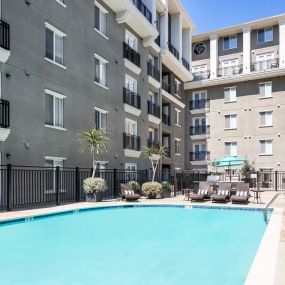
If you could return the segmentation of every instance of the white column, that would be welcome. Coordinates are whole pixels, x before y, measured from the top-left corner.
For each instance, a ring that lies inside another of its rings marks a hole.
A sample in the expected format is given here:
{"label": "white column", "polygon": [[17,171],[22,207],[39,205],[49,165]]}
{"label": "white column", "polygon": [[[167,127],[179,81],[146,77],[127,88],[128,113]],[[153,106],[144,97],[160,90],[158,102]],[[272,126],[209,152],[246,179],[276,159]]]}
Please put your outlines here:
{"label": "white column", "polygon": [[216,35],[211,35],[210,38],[210,76],[211,78],[215,78],[217,77],[218,59],[218,36]]}
{"label": "white column", "polygon": [[243,73],[250,73],[251,69],[250,67],[251,65],[251,28],[249,27],[247,27],[242,29],[243,33]]}
{"label": "white column", "polygon": [[190,64],[191,58],[191,29],[185,29],[183,30],[182,45],[182,57],[185,58]]}
{"label": "white column", "polygon": [[[164,49],[168,49],[168,10],[165,10],[160,16],[160,27],[161,31],[160,32],[161,48]],[[167,5],[166,6],[167,8]]]}
{"label": "white column", "polygon": [[279,65],[281,68],[285,68],[285,19],[283,19],[279,21]]}

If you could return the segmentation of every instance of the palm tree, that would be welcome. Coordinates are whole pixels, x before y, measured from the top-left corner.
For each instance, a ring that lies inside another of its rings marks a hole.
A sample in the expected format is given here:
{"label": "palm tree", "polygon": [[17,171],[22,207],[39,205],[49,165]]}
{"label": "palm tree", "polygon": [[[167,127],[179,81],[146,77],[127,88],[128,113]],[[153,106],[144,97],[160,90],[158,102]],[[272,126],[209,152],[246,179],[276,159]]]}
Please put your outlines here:
{"label": "palm tree", "polygon": [[96,169],[97,165],[97,160],[99,153],[106,151],[107,147],[105,146],[107,145],[108,137],[105,131],[101,129],[98,129],[94,128],[89,130],[83,131],[80,135],[81,146],[80,151],[90,150],[92,157],[93,169],[92,178],[95,178]]}
{"label": "palm tree", "polygon": [[163,146],[157,145],[159,146],[154,146],[144,147],[143,154],[143,156],[150,159],[152,167],[153,172],[152,177],[152,182],[154,182],[156,172],[159,162],[161,158],[166,157],[166,150],[164,146]]}

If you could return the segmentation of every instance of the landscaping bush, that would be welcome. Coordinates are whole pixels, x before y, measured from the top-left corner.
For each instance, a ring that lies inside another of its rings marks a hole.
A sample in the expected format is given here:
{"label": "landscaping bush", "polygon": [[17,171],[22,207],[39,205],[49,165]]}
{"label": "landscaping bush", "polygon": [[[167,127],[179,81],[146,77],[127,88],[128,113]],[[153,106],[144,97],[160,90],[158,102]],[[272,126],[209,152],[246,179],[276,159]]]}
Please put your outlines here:
{"label": "landscaping bush", "polygon": [[129,184],[134,192],[134,193],[139,194],[140,194],[141,190],[141,187],[139,183],[135,181],[131,181],[127,184]]}
{"label": "landscaping bush", "polygon": [[157,195],[161,195],[163,191],[162,186],[160,183],[156,182],[147,182],[142,185],[142,191],[145,196],[152,199],[157,197]]}
{"label": "landscaping bush", "polygon": [[88,178],[86,178],[83,182],[83,186],[84,192],[88,195],[94,194],[96,193],[103,192],[107,190],[107,185],[105,180],[99,177],[94,178],[90,177]]}

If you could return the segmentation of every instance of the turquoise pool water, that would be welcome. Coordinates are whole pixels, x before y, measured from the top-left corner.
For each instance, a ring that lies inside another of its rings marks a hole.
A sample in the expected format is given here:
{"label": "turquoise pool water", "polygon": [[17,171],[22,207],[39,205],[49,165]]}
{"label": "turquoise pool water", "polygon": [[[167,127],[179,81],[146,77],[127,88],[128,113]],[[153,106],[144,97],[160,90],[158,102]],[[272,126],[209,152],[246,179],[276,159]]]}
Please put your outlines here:
{"label": "turquoise pool water", "polygon": [[195,208],[189,209],[174,207],[131,207],[89,211],[34,220],[29,222],[17,223],[0,226],[0,284],[11,285],[39,285],[43,284],[52,285],[83,285],[87,284],[106,285],[116,284],[129,285],[178,285],[182,284],[205,285],[243,285],[266,227],[260,211],[228,210]]}

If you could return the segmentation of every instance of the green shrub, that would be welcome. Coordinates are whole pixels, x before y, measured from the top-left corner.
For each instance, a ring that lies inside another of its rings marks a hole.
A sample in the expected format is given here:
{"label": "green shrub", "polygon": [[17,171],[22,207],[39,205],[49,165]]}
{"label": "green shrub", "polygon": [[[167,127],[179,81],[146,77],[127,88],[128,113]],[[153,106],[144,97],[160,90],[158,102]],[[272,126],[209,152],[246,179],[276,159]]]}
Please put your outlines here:
{"label": "green shrub", "polygon": [[171,186],[169,182],[165,181],[163,181],[162,184],[162,188],[163,190],[167,190],[171,188],[169,187]]}
{"label": "green shrub", "polygon": [[86,178],[83,182],[83,188],[85,193],[88,194],[93,194],[99,192],[103,192],[107,190],[107,185],[105,180],[101,178],[97,177],[97,178],[88,177],[90,178]]}
{"label": "green shrub", "polygon": [[136,194],[140,194],[140,192],[141,188],[139,183],[135,181],[130,181],[128,184],[130,185],[132,189]]}

